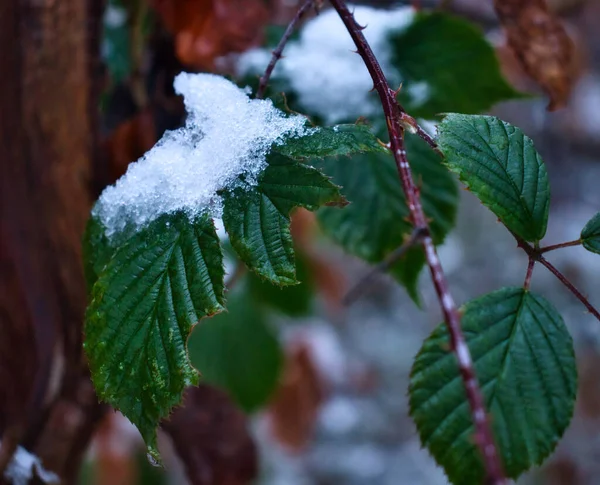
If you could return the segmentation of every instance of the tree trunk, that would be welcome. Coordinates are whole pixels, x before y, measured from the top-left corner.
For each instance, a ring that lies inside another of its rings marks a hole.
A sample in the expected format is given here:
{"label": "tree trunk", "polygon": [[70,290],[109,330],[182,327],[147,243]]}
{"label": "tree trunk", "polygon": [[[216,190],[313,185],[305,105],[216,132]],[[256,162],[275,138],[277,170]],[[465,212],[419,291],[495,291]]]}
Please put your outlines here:
{"label": "tree trunk", "polygon": [[0,135],[1,199],[0,268],[2,280],[0,291],[0,430],[2,437],[0,472],[5,465],[11,449],[19,443],[40,457],[46,467],[62,476],[65,483],[73,482],[88,441],[102,412],[92,387],[82,352],[83,320],[86,303],[86,291],[83,277],[80,242],[98,183],[97,119],[98,115],[99,43],[103,2],[91,0],[0,0]]}

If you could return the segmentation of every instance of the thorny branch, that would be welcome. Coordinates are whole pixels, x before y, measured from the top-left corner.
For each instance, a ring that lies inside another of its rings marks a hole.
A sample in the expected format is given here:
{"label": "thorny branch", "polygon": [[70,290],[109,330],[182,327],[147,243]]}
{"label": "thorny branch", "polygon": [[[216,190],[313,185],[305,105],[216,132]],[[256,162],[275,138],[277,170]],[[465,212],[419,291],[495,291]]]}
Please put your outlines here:
{"label": "thorny branch", "polygon": [[[418,242],[424,246],[426,259],[450,335],[452,347],[457,359],[476,431],[475,440],[483,457],[487,475],[487,483],[494,485],[504,485],[506,481],[476,376],[471,356],[460,325],[460,317],[453,300],[433,243],[428,223],[421,204],[419,191],[414,183],[404,144],[404,131],[408,130],[423,139],[436,153],[443,156],[435,140],[404,109],[396,99],[400,89],[394,90],[390,87],[380,66],[362,32],[364,28],[359,25],[343,0],[329,0],[345,25],[357,48],[357,52],[362,58],[374,82],[374,89],[378,92],[386,118],[390,140],[389,147],[395,159],[402,187],[406,197],[414,229],[409,239],[369,273],[345,297],[345,303],[349,304],[358,296],[374,274],[387,268]],[[543,257],[543,253],[557,249],[581,244],[580,240],[558,244],[541,248],[533,247],[513,234],[521,248],[530,256],[523,288],[529,288],[535,263],[539,262],[555,275],[585,306],[600,321],[600,314],[577,288],[549,262]],[[282,57],[283,50],[298,22],[310,7],[317,4],[317,0],[306,0],[288,26],[271,59],[270,63],[260,81],[257,98],[262,98],[277,61]]]}
{"label": "thorny branch", "polygon": [[427,262],[450,335],[452,347],[457,359],[476,431],[475,439],[483,458],[489,484],[500,485],[506,482],[489,420],[484,406],[483,397],[476,378],[473,362],[460,325],[460,317],[451,294],[431,237],[427,220],[421,204],[419,192],[413,181],[410,167],[407,160],[403,136],[408,116],[396,99],[396,92],[391,89],[380,66],[362,32],[362,27],[359,25],[343,0],[330,0],[349,32],[371,76],[382,103],[383,109],[386,116],[391,148],[394,156],[414,227],[424,230],[425,234],[422,240]]}
{"label": "thorny branch", "polygon": [[274,51],[273,51],[271,59],[264,73],[260,78],[256,96],[259,99],[263,98],[270,78],[277,62],[282,56],[283,51],[298,23],[307,12],[313,5],[317,6],[317,0],[306,0],[299,9],[296,14],[287,27],[280,41]]}

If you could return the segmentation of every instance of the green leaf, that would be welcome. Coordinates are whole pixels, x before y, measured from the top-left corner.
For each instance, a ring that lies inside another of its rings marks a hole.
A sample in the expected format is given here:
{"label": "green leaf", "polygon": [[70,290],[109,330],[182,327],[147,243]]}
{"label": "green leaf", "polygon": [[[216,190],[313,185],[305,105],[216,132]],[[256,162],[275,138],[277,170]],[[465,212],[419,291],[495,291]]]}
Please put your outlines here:
{"label": "green leaf", "polygon": [[82,244],[84,272],[88,289],[90,292],[99,275],[107,264],[114,253],[115,249],[108,239],[105,235],[105,227],[97,218],[92,216],[88,220],[85,231]]}
{"label": "green leaf", "polygon": [[[317,165],[332,177],[335,183],[342,186],[342,192],[351,203],[341,211],[323,207],[318,214],[320,223],[325,232],[347,251],[371,263],[377,263],[383,260],[388,254],[401,245],[413,229],[408,221],[409,213],[402,190],[394,160],[391,155],[378,153],[360,155],[347,159],[334,160],[329,159]],[[420,185],[424,209],[431,222],[431,228],[435,243],[440,244],[454,224],[458,200],[458,191],[452,176],[443,166],[439,157],[422,140],[407,133],[406,140],[407,153],[415,179]],[[423,252],[420,248],[413,248],[392,269],[392,273],[405,286],[413,299],[418,300],[416,287],[418,275],[422,268],[425,260]]]}
{"label": "green leaf", "polygon": [[254,274],[250,274],[248,280],[249,292],[255,302],[263,304],[290,317],[299,317],[309,315],[312,308],[312,305],[315,292],[315,284],[306,255],[296,249],[296,264],[297,278],[300,283],[292,286],[280,287],[262,279]]}
{"label": "green leaf", "polygon": [[600,254],[600,212],[597,212],[592,218],[585,226],[582,231],[581,234],[582,245],[589,251]]}
{"label": "green leaf", "polygon": [[311,133],[303,137],[286,139],[285,144],[273,147],[276,151],[291,158],[302,160],[316,158],[323,158],[333,156],[347,156],[359,153],[370,152],[378,152],[385,153],[389,152],[367,126],[354,124],[345,124],[332,127],[318,128],[313,128]]}
{"label": "green leaf", "polygon": [[268,166],[260,176],[258,185],[248,189],[238,188],[224,195],[223,221],[231,243],[243,262],[260,276],[278,285],[286,285],[297,284],[294,261],[293,244],[289,226],[290,222],[289,214],[294,207],[303,207],[309,210],[315,210],[320,206],[326,204],[345,204],[338,187],[319,171],[275,152],[267,157]]}
{"label": "green leaf", "polygon": [[473,116],[458,114],[448,114],[438,128],[438,142],[450,169],[459,175],[460,179],[490,210],[495,213],[508,229],[527,241],[539,242],[546,233],[550,198],[550,191],[546,169],[542,159],[535,149],[533,141],[518,128],[494,117],[488,116]]}
{"label": "green leaf", "polygon": [[222,253],[212,221],[208,217],[200,216],[191,220],[181,212],[161,217],[134,235],[116,250],[110,261],[104,267],[92,289],[91,301],[86,316],[85,345],[94,384],[99,397],[121,411],[137,426],[154,457],[158,459],[156,448],[156,428],[161,418],[167,416],[171,408],[180,402],[184,388],[199,381],[197,374],[188,361],[186,341],[192,326],[203,317],[223,310],[224,296]]}
{"label": "green leaf", "polygon": [[277,339],[267,324],[264,316],[246,289],[242,289],[229,299],[227,311],[209,319],[204,320],[193,329],[188,344],[191,362],[201,374],[203,381],[220,387],[227,391],[245,411],[254,411],[266,402],[276,387],[283,363],[283,355]]}
{"label": "green leaf", "polygon": [[[572,340],[559,314],[546,300],[521,288],[504,288],[469,302],[463,309],[462,327],[475,364],[475,369],[507,475],[514,479],[533,465],[539,465],[554,449],[569,423],[573,413],[577,387],[577,374]],[[413,364],[409,390],[410,412],[416,423],[421,440],[445,471],[453,484],[478,485],[484,482],[484,470],[481,458],[474,442],[474,429],[466,396],[454,354],[450,352],[450,341],[446,326],[442,323],[425,341]]]}
{"label": "green leaf", "polygon": [[411,115],[430,119],[440,113],[454,111],[465,113],[477,113],[488,110],[491,106],[499,101],[523,97],[508,84],[503,78],[493,49],[484,36],[472,23],[444,13],[419,13],[411,25],[397,33],[392,33],[390,40],[392,44],[392,65],[399,70],[403,84],[399,99]]}

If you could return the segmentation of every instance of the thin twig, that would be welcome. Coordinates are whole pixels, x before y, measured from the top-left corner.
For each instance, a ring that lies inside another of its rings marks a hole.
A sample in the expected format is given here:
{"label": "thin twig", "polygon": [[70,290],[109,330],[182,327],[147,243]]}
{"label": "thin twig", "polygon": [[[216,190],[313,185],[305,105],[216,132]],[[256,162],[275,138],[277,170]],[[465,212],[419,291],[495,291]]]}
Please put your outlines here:
{"label": "thin twig", "polygon": [[544,266],[560,280],[563,285],[569,289],[582,303],[590,313],[600,321],[600,313],[589,301],[561,272],[542,256],[542,252],[548,248],[536,248],[532,246],[511,231],[511,233],[516,240],[519,247],[523,249],[526,252],[530,259],[533,259]]}
{"label": "thin twig", "polygon": [[408,239],[403,244],[388,255],[382,262],[378,264],[361,279],[346,295],[341,302],[345,305],[348,306],[354,303],[364,292],[367,287],[372,281],[374,277],[378,274],[386,272],[411,248],[420,243],[426,232],[421,229],[415,228]]}
{"label": "thin twig", "polygon": [[565,286],[576,296],[592,315],[594,315],[600,322],[600,313],[589,301],[561,272],[542,256],[539,256],[538,261],[550,271]]}
{"label": "thin twig", "polygon": [[293,19],[289,23],[280,41],[274,51],[273,51],[271,59],[264,73],[259,80],[259,84],[256,95],[256,99],[262,99],[264,95],[271,76],[276,64],[281,57],[284,49],[295,29],[298,23],[315,2],[315,0],[306,0],[297,12]]}
{"label": "thin twig", "polygon": [[573,241],[561,243],[544,247],[543,247],[539,249],[539,253],[544,253],[558,249],[568,247],[581,245],[583,240],[579,239]]}
{"label": "thin twig", "polygon": [[387,122],[391,148],[395,159],[403,190],[405,194],[414,227],[424,230],[425,234],[422,240],[428,265],[451,339],[452,349],[456,356],[475,428],[475,440],[482,455],[489,483],[493,485],[504,485],[506,482],[488,416],[486,412],[482,394],[478,384],[472,359],[460,325],[460,317],[453,299],[449,291],[447,282],[431,237],[426,216],[422,207],[418,191],[413,181],[404,146],[402,118],[403,110],[396,100],[394,91],[390,87],[380,66],[362,32],[362,28],[355,20],[352,14],[343,0],[330,0],[349,32],[371,76],[382,103]]}
{"label": "thin twig", "polygon": [[443,158],[443,153],[434,139],[425,129],[423,129],[413,117],[409,115],[400,107],[400,122],[403,127],[410,132],[416,134],[422,139],[439,155]]}
{"label": "thin twig", "polygon": [[529,289],[532,276],[536,260],[532,257],[529,257],[529,259],[527,271],[525,279],[523,286],[523,288],[527,290]]}

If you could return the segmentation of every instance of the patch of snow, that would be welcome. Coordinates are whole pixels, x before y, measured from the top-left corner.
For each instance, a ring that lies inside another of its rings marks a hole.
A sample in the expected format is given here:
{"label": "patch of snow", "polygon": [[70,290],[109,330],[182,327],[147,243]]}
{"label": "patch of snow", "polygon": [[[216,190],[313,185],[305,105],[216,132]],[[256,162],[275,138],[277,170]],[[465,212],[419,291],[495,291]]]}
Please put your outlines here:
{"label": "patch of snow", "polygon": [[358,426],[361,417],[359,408],[352,400],[346,397],[334,397],[324,404],[319,413],[319,421],[321,425],[329,434],[338,435],[344,435],[349,433]]}
{"label": "patch of snow", "polygon": [[34,478],[34,473],[44,483],[48,484],[61,482],[56,474],[45,469],[40,460],[36,455],[32,454],[19,445],[16,450],[4,473],[4,477],[11,483],[15,485],[28,485]]}
{"label": "patch of snow", "polygon": [[[284,55],[275,68],[274,77],[286,79],[299,97],[300,104],[307,110],[322,117],[329,124],[344,121],[352,121],[360,116],[370,116],[380,114],[381,107],[372,100],[373,82],[359,55],[355,53],[355,45],[337,13],[331,8],[308,22],[300,33],[300,38],[286,47]],[[359,24],[366,27],[363,31],[390,82],[394,85],[400,83],[400,74],[391,64],[391,52],[388,37],[391,32],[398,32],[410,25],[414,17],[414,8],[402,7],[392,10],[385,10],[362,6],[355,6],[353,12]],[[270,52],[264,49],[254,49],[240,56],[237,67],[238,75],[261,74],[269,62]]]}
{"label": "patch of snow", "polygon": [[[162,139],[137,162],[130,164],[126,174],[114,185],[105,189],[92,213],[106,226],[106,234],[108,238],[129,226],[142,227],[164,214],[182,210],[192,217],[206,211],[217,217],[221,216],[222,202],[216,191],[256,185],[258,176],[266,166],[266,156],[272,145],[281,142],[284,136],[302,136],[309,131],[304,127],[306,120],[303,116],[287,116],[273,106],[270,100],[249,99],[248,92],[222,77],[210,74],[197,74],[181,73],[174,80],[175,91],[183,96],[188,115],[185,127],[165,133]],[[244,183],[239,179],[244,175]]]}

